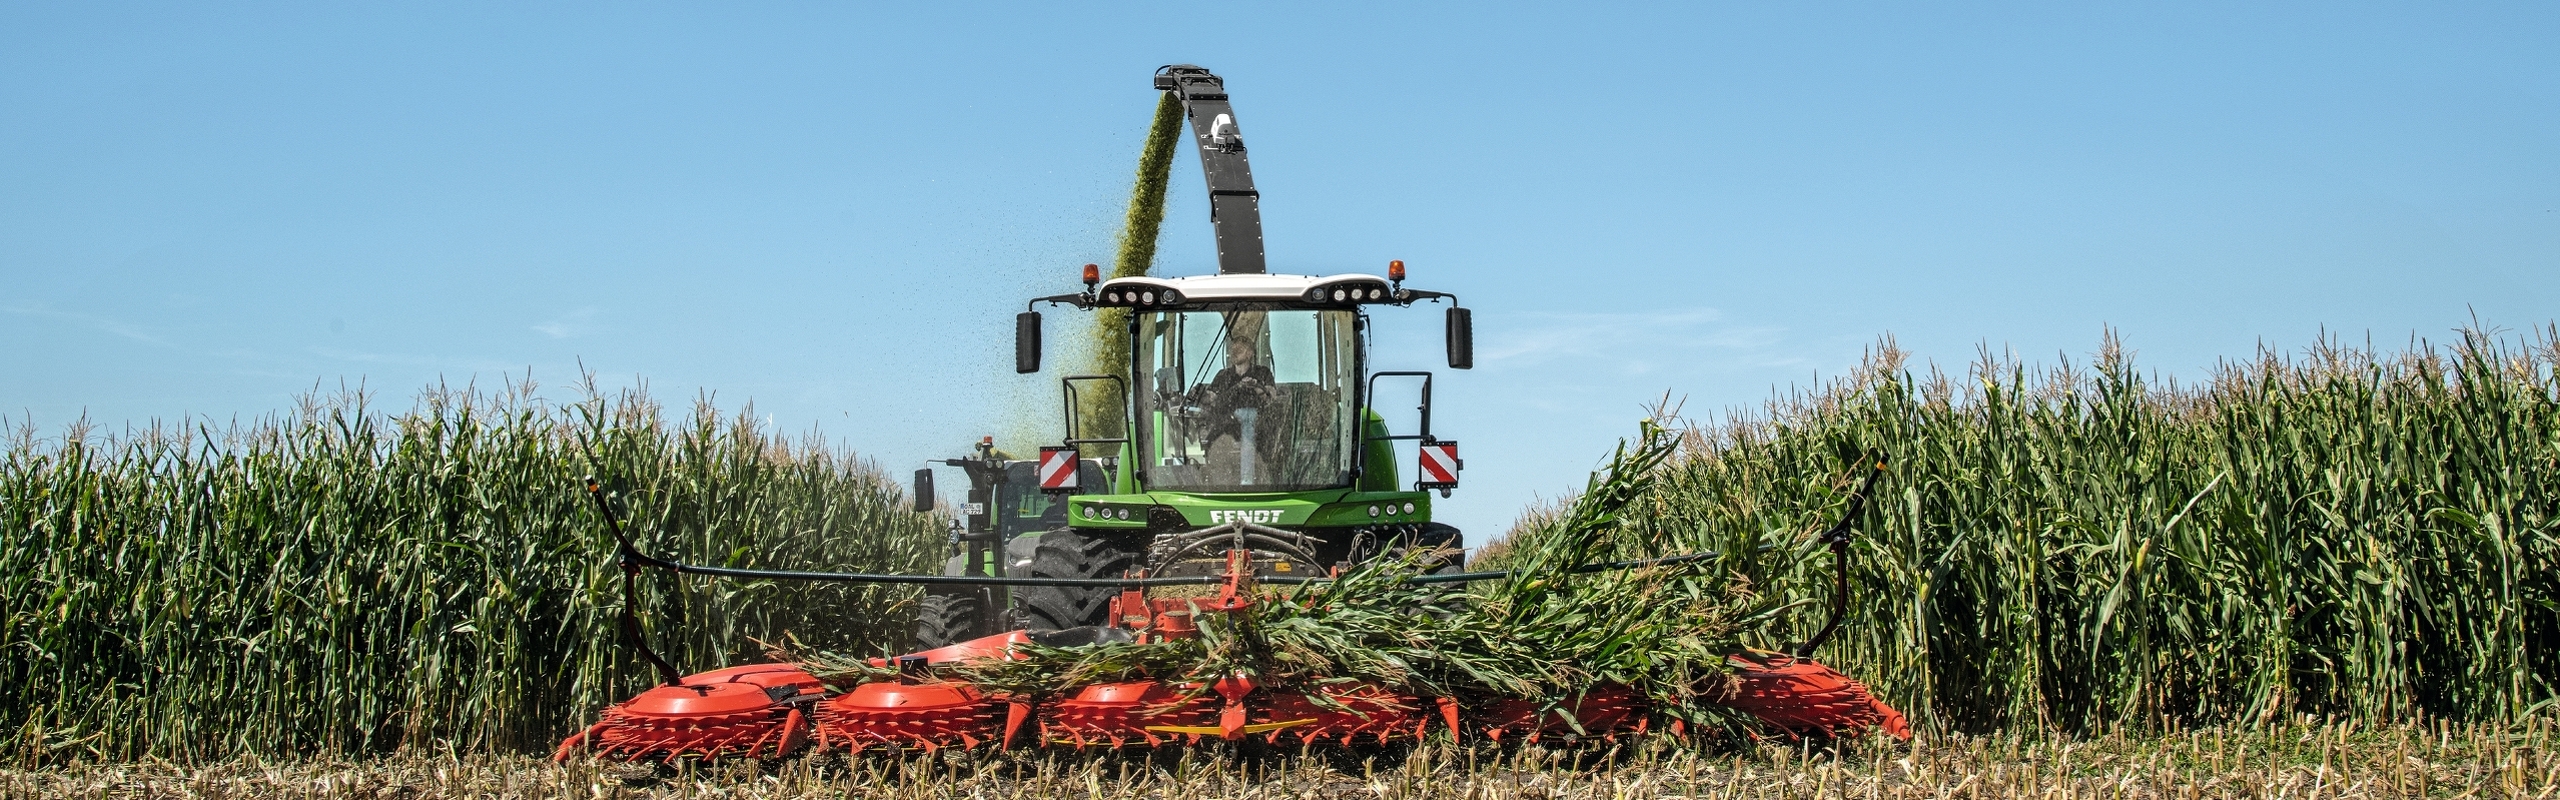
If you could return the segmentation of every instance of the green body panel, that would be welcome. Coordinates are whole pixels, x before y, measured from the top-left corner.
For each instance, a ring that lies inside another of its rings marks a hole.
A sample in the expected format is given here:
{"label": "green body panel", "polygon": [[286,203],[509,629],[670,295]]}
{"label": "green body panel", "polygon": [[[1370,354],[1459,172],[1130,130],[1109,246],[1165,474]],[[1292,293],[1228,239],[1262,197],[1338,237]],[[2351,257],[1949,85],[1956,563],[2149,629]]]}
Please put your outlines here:
{"label": "green body panel", "polygon": [[[1132,469],[1117,469],[1112,471],[1113,494],[1134,494],[1140,491]],[[1133,443],[1124,441],[1119,444],[1117,459],[1114,463],[1122,465],[1137,464]]]}
{"label": "green body panel", "polygon": [[[1169,508],[1181,514],[1188,526],[1206,527],[1238,520],[1277,527],[1310,528],[1430,522],[1430,493],[1397,489],[1399,479],[1392,442],[1381,439],[1390,434],[1382,417],[1373,410],[1364,411],[1363,434],[1367,440],[1360,473],[1352,487],[1289,492],[1233,493],[1146,492],[1130,469],[1112,469],[1111,493],[1075,495],[1069,498],[1068,524],[1077,529],[1136,531],[1147,529],[1156,508]],[[1134,464],[1132,444],[1120,443],[1118,464]]]}
{"label": "green body panel", "polygon": [[[1155,508],[1173,508],[1192,527],[1206,527],[1239,520],[1277,527],[1344,527],[1361,525],[1418,523],[1430,521],[1430,498],[1427,492],[1328,489],[1297,492],[1196,494],[1176,492],[1161,492],[1097,495],[1077,495],[1070,498],[1069,525],[1078,528],[1133,531],[1145,529]],[[1374,516],[1369,513],[1373,505],[1380,512]]]}
{"label": "green body panel", "polygon": [[1360,489],[1377,492],[1394,492],[1399,482],[1393,442],[1384,439],[1390,434],[1382,416],[1372,409],[1364,409],[1363,433],[1365,451],[1358,485]]}

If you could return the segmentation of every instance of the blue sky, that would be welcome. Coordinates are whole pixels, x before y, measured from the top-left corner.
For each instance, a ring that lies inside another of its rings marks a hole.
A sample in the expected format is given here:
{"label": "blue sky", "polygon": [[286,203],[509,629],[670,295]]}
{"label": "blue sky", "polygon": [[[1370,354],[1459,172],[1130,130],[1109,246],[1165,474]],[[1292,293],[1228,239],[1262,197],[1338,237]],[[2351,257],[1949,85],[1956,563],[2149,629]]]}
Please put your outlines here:
{"label": "blue sky", "polygon": [[[0,410],[50,436],[83,415],[109,429],[190,415],[243,420],[289,408],[298,392],[361,383],[394,408],[423,386],[532,377],[561,399],[582,367],[678,404],[705,390],[788,431],[819,430],[896,470],[1046,421],[1055,378],[1009,372],[1009,319],[1025,297],[1071,289],[1077,264],[1107,259],[1160,63],[1199,62],[1227,76],[1253,155],[1275,270],[1329,274],[1409,262],[1416,285],[1459,292],[1478,313],[1479,369],[1442,375],[1435,428],[1467,446],[1467,485],[1441,509],[1480,540],[1533,498],[1570,490],[1666,391],[1706,418],[1845,371],[1887,333],[1920,358],[1960,365],[1985,346],[2037,360],[2085,356],[2112,325],[2149,369],[2185,378],[2264,345],[2297,349],[2325,332],[2394,345],[2480,320],[2518,330],[2550,322],[2560,280],[2560,6],[2542,4],[1802,4],[1507,7],[1486,5],[63,4],[7,3],[0,23]],[[1160,273],[1214,270],[1196,160],[1178,160]],[[1382,314],[1380,368],[1434,368],[1436,312]]]}

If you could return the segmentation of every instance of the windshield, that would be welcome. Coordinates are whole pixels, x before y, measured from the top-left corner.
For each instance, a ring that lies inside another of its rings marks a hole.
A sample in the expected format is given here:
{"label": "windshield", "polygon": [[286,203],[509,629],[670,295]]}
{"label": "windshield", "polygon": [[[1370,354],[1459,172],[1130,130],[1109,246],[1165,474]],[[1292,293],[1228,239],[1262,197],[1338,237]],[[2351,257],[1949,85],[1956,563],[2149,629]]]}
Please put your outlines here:
{"label": "windshield", "polygon": [[[1009,539],[1013,536],[1029,532],[1050,530],[1067,524],[1066,507],[1061,496],[1038,490],[1033,461],[1015,461],[1007,464],[1004,480],[996,486],[996,504],[994,509],[998,531]],[[1105,488],[1097,470],[1088,465],[1081,468],[1086,487]]]}
{"label": "windshield", "polygon": [[1341,486],[1349,483],[1351,414],[1356,382],[1354,312],[1342,310],[1290,310],[1245,306],[1213,311],[1165,312],[1140,315],[1135,355],[1146,386],[1139,392],[1140,448],[1149,462],[1149,488],[1182,491],[1288,491]]}

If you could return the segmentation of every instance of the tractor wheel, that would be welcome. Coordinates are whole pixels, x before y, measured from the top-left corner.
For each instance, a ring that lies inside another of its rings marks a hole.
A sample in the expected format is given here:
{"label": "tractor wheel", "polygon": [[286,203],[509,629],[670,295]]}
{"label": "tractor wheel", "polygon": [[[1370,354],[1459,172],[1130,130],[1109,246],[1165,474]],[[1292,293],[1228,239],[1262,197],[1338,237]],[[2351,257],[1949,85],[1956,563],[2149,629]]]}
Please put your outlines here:
{"label": "tractor wheel", "polygon": [[[1041,534],[1029,576],[1044,578],[1116,578],[1142,565],[1145,554],[1146,536],[1087,535],[1066,527]],[[1031,631],[1050,631],[1105,624],[1110,601],[1118,592],[1108,587],[1068,587],[1035,586],[1018,589],[1014,595]]]}
{"label": "tractor wheel", "polygon": [[[1457,527],[1437,522],[1422,523],[1415,532],[1411,541],[1410,549],[1447,549],[1455,551],[1446,559],[1427,565],[1424,571],[1429,575],[1462,571],[1465,564],[1463,533]],[[1391,553],[1400,557],[1406,548],[1398,548]]]}
{"label": "tractor wheel", "polygon": [[980,598],[975,594],[945,594],[929,593],[923,597],[918,610],[915,633],[915,651],[929,650],[972,639],[981,619]]}
{"label": "tractor wheel", "polygon": [[[1444,574],[1462,572],[1465,566],[1464,540],[1460,529],[1443,523],[1427,522],[1414,529],[1409,545],[1393,549],[1389,555],[1400,558],[1412,550],[1453,550],[1445,558],[1427,561],[1422,566],[1424,574]],[[1464,602],[1465,590],[1463,584],[1443,584],[1434,590],[1425,592],[1424,607],[1447,607]],[[1432,611],[1429,615],[1445,621],[1453,615],[1447,611]]]}

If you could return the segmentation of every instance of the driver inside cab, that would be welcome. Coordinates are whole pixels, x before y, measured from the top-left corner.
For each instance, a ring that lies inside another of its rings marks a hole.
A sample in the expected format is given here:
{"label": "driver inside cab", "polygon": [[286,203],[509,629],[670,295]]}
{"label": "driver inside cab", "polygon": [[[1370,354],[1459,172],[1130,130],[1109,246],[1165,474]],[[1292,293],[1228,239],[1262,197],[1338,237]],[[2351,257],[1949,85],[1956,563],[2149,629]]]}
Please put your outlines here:
{"label": "driver inside cab", "polygon": [[1255,440],[1267,439],[1268,431],[1254,430],[1260,409],[1272,405],[1276,395],[1271,369],[1260,362],[1252,333],[1231,328],[1225,338],[1226,363],[1208,382],[1195,387],[1195,400],[1205,412],[1207,429],[1201,438],[1208,452],[1223,460],[1240,459],[1249,430]]}

